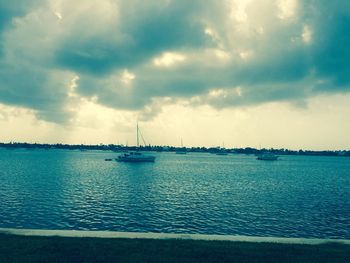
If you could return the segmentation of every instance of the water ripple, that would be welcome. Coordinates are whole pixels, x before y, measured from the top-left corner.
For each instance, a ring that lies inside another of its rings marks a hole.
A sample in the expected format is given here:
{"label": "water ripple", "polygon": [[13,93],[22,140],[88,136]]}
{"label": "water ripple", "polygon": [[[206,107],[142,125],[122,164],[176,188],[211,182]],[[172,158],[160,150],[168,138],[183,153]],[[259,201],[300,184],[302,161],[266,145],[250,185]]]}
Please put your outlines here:
{"label": "water ripple", "polygon": [[89,151],[85,152],[52,150],[48,151],[35,150],[30,152],[23,150],[7,151],[0,149],[0,227],[91,230],[217,234],[229,234],[290,237],[342,238],[350,239],[350,159],[344,158],[286,156],[280,161],[271,163],[258,161],[252,156],[233,155],[219,157],[207,154],[188,154],[184,156],[167,153],[160,153],[155,164],[128,164],[102,161],[106,158],[115,158],[115,153]]}

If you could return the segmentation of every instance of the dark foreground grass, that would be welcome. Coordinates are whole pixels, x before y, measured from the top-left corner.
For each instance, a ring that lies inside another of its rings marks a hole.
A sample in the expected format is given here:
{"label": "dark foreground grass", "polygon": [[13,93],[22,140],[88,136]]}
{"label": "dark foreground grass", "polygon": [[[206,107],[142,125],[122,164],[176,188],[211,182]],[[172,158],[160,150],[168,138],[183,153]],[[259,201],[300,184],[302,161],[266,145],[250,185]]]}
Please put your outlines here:
{"label": "dark foreground grass", "polygon": [[327,262],[333,263],[342,262],[350,262],[350,246],[334,243],[319,245],[303,245],[268,243],[260,243],[216,241],[174,240],[134,239],[83,238],[53,237],[25,236],[20,236],[0,234],[0,262],[98,262],[217,262],[236,262],[253,263],[274,262],[278,263],[295,262],[316,262],[314,263]]}

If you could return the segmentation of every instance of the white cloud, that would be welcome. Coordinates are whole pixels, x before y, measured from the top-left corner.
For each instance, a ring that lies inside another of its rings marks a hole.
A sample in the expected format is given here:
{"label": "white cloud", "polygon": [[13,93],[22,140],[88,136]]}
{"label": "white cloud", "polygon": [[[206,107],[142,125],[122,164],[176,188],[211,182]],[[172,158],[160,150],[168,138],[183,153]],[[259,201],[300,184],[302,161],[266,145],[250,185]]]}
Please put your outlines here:
{"label": "white cloud", "polygon": [[248,6],[252,1],[253,0],[231,0],[231,8],[230,15],[231,19],[235,19],[237,22],[244,23],[248,21],[248,15],[246,10]]}
{"label": "white cloud", "polygon": [[215,49],[214,52],[217,58],[218,58],[225,61],[229,60],[231,57],[230,53],[226,51],[218,49]]}
{"label": "white cloud", "polygon": [[225,98],[227,97],[227,91],[222,89],[213,89],[215,90],[211,90],[208,95],[211,98],[216,98],[220,97]]}
{"label": "white cloud", "polygon": [[70,84],[68,86],[68,97],[75,97],[77,96],[76,91],[77,86],[78,88],[77,81],[79,80],[79,76],[74,76],[71,80]]}
{"label": "white cloud", "polygon": [[246,60],[247,60],[253,57],[254,53],[253,51],[249,50],[246,50],[239,52],[239,55],[241,59]]}
{"label": "white cloud", "polygon": [[278,4],[279,12],[278,16],[281,20],[293,18],[296,14],[298,6],[298,0],[278,0]]}
{"label": "white cloud", "polygon": [[308,25],[304,25],[303,30],[301,35],[302,39],[305,44],[310,44],[312,41],[312,31],[311,29]]}
{"label": "white cloud", "polygon": [[61,13],[56,11],[55,13],[54,11],[55,16],[60,20],[64,19],[63,18],[61,14]]}
{"label": "white cloud", "polygon": [[121,77],[121,81],[125,84],[130,84],[135,78],[136,77],[135,74],[132,73],[127,70],[124,70],[122,73]]}
{"label": "white cloud", "polygon": [[169,67],[174,65],[180,62],[182,62],[186,60],[186,56],[185,56],[182,54],[174,52],[164,52],[164,53],[160,55],[160,56],[153,59],[154,66],[155,65],[161,67]]}

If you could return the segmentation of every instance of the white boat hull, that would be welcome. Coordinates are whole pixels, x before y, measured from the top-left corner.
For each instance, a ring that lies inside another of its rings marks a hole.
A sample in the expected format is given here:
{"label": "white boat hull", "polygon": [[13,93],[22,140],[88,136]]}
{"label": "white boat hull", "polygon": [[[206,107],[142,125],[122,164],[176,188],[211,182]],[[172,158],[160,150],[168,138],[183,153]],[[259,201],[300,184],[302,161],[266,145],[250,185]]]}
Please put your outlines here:
{"label": "white boat hull", "polygon": [[154,162],[155,160],[155,156],[149,155],[143,155],[142,153],[138,152],[130,152],[132,153],[127,153],[123,155],[118,156],[115,160],[119,162]]}
{"label": "white boat hull", "polygon": [[117,158],[116,161],[121,162],[153,162],[155,161],[155,157],[154,156],[150,156],[139,158],[130,158],[121,156]]}
{"label": "white boat hull", "polygon": [[263,160],[270,161],[274,161],[278,159],[278,156],[272,155],[261,155],[257,157],[257,160]]}

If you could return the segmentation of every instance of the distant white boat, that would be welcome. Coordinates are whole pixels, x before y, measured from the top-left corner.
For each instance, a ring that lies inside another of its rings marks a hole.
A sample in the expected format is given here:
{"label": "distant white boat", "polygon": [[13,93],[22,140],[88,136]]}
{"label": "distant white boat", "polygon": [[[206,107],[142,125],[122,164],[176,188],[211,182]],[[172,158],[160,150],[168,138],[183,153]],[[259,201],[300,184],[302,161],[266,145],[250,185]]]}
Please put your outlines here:
{"label": "distant white boat", "polygon": [[[116,158],[116,161],[123,162],[154,162],[156,157],[152,155],[146,155],[138,151],[132,151],[134,152],[125,153],[121,155]],[[138,122],[137,125],[137,148],[139,148],[139,131]],[[142,138],[143,140],[143,137]]]}
{"label": "distant white boat", "polygon": [[183,147],[183,142],[181,137],[181,149],[177,150],[176,153],[177,154],[187,154],[186,148]]}
{"label": "distant white boat", "polygon": [[216,152],[216,155],[228,155],[228,153],[224,151],[219,151],[221,152]]}
{"label": "distant white boat", "polygon": [[223,141],[222,148],[218,147],[218,151],[214,153],[217,155],[228,155],[228,153],[226,151],[224,142]]}
{"label": "distant white boat", "polygon": [[185,151],[177,151],[174,153],[179,154],[187,154],[187,152]]}
{"label": "distant white boat", "polygon": [[257,160],[261,160],[274,161],[278,159],[278,156],[273,154],[274,153],[269,152],[266,152],[262,153],[258,155],[257,156]]}

